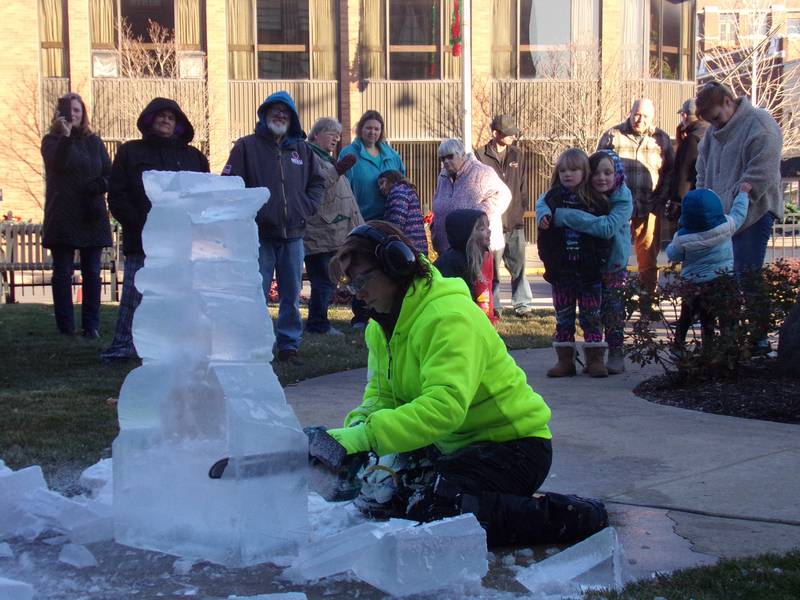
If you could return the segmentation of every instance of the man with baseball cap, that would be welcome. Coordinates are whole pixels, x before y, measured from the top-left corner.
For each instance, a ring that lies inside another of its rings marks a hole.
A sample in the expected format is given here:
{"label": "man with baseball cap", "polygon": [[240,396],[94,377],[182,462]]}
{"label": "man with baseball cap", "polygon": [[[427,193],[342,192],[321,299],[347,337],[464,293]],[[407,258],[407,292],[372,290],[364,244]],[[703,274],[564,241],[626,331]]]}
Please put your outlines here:
{"label": "man with baseball cap", "polygon": [[495,252],[494,306],[497,313],[500,306],[499,279],[497,273],[497,267],[502,261],[511,275],[513,308],[517,316],[532,317],[533,299],[529,283],[525,273],[525,253],[526,243],[524,231],[524,213],[530,209],[530,198],[528,192],[528,167],[521,149],[513,144],[521,132],[511,115],[496,115],[491,122],[492,138],[485,146],[477,150],[475,154],[479,161],[493,168],[511,191],[512,199],[509,207],[503,215],[503,227],[505,242],[504,250]]}
{"label": "man with baseball cap", "polygon": [[670,182],[668,203],[666,209],[666,215],[669,219],[674,221],[679,218],[682,198],[690,191],[696,188],[697,171],[695,167],[698,154],[698,147],[708,127],[708,123],[696,116],[696,104],[694,98],[688,98],[677,113],[680,117],[680,122],[676,130],[677,147],[674,168]]}

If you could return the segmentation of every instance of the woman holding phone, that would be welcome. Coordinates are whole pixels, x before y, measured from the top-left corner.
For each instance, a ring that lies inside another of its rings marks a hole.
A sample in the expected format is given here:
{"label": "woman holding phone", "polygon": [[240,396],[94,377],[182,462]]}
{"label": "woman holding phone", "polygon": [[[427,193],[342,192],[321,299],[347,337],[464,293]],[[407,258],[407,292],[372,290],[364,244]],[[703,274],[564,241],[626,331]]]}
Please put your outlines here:
{"label": "woman holding phone", "polygon": [[43,245],[50,250],[53,262],[52,290],[56,324],[59,332],[68,335],[75,334],[74,312],[72,298],[72,281],[75,252],[79,253],[82,278],[81,324],[83,335],[92,338],[99,338],[99,314],[101,290],[100,267],[102,249],[112,245],[111,231],[105,199],[111,168],[111,162],[102,140],[90,130],[85,105],[79,94],[69,93],[59,99],[50,130],[43,138],[41,148],[46,174],[46,187],[43,234]]}

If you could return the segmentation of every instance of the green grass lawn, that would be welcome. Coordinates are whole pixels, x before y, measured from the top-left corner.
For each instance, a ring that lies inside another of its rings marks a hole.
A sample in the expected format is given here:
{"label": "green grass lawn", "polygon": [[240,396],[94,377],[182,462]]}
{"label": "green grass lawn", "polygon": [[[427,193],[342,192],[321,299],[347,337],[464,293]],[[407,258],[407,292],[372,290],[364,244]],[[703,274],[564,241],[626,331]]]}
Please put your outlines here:
{"label": "green grass lawn", "polygon": [[769,554],[733,560],[725,560],[714,566],[688,569],[647,581],[636,582],[627,586],[620,592],[592,592],[586,595],[585,600],[653,600],[660,597],[669,600],[796,600],[800,597],[800,549],[783,555]]}
{"label": "green grass lawn", "polygon": [[[117,434],[116,407],[107,399],[116,398],[126,374],[139,364],[135,362],[107,365],[99,363],[98,352],[110,343],[117,312],[116,306],[103,305],[101,316],[102,340],[91,340],[78,336],[69,337],[57,334],[51,305],[18,304],[0,306],[0,458],[15,469],[39,463],[49,476],[65,464],[88,466],[98,460]],[[334,307],[330,315],[333,325],[345,333],[344,337],[309,335],[303,337],[300,354],[303,365],[275,364],[275,371],[283,385],[316,376],[366,366],[366,350],[362,333],[349,327],[350,309]],[[547,346],[550,341],[554,324],[552,313],[543,312],[533,319],[524,320],[509,316],[500,322],[499,331],[511,349]]]}

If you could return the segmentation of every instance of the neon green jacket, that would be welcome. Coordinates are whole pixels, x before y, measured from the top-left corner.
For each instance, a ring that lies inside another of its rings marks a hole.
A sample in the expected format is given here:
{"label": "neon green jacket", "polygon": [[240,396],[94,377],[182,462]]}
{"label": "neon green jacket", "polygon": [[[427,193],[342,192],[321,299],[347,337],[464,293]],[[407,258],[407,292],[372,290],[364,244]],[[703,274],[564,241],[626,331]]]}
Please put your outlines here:
{"label": "neon green jacket", "polygon": [[346,416],[345,427],[364,421],[371,448],[380,455],[409,451],[434,444],[446,454],[473,443],[487,441],[502,442],[528,437],[552,438],[548,425],[551,411],[539,394],[535,393],[527,383],[525,374],[516,364],[489,320],[471,298],[467,287],[460,278],[445,278],[431,266],[433,277],[430,285],[423,279],[417,279],[406,294],[391,340],[388,344],[382,327],[372,319],[365,332],[369,355],[368,361],[369,379],[362,404]]}

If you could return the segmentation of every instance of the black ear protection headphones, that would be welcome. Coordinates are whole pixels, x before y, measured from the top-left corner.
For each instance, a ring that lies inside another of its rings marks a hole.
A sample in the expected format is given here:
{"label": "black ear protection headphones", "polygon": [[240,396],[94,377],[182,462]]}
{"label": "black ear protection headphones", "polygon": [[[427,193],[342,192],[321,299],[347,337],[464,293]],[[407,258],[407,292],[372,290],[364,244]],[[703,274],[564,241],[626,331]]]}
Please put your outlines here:
{"label": "black ear protection headphones", "polygon": [[371,225],[365,224],[356,227],[347,236],[354,236],[369,240],[376,244],[375,253],[380,262],[382,270],[391,278],[404,279],[412,275],[416,264],[416,257],[414,251],[405,243],[395,236],[388,236]]}

